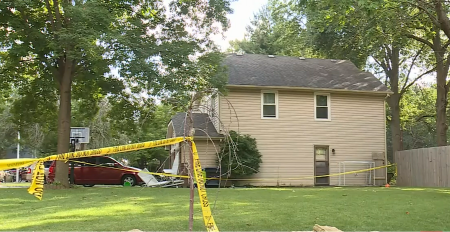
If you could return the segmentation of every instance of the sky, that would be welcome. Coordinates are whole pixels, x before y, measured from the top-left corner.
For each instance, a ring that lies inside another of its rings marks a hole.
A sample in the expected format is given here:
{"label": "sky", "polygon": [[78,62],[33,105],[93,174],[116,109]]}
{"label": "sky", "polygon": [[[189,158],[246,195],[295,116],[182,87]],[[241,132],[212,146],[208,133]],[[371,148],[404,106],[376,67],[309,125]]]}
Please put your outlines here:
{"label": "sky", "polygon": [[237,0],[231,3],[231,8],[235,11],[231,14],[227,14],[230,21],[230,27],[225,34],[224,32],[225,38],[219,35],[213,37],[216,44],[221,47],[222,51],[224,51],[228,48],[230,40],[239,39],[243,39],[245,32],[245,27],[250,24],[250,20],[253,18],[253,14],[257,12],[263,5],[267,4],[268,0]]}

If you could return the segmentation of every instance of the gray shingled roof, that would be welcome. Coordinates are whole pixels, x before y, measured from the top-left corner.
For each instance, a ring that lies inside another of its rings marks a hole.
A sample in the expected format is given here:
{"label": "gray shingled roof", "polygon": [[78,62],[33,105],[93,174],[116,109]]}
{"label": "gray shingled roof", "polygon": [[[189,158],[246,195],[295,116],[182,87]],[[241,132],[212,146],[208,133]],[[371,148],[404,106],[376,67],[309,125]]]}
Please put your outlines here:
{"label": "gray shingled roof", "polygon": [[[193,119],[193,126],[196,130],[195,131],[194,137],[207,137],[205,136],[214,137],[223,137],[223,135],[219,134],[216,130],[207,113],[192,113]],[[187,128],[187,124],[188,120],[187,120],[185,112],[180,112],[171,118],[175,133],[177,137],[181,136],[185,136],[185,132],[184,128]],[[207,131],[208,135],[205,133]]]}
{"label": "gray shingled roof", "polygon": [[298,57],[276,56],[272,59],[266,55],[254,54],[244,54],[242,57],[235,54],[228,54],[223,63],[228,66],[228,85],[235,85],[272,86],[280,86],[329,89],[339,89],[363,91],[390,92],[390,90],[383,84],[371,73],[360,71],[352,62],[344,60],[319,59],[307,58],[302,60]]}

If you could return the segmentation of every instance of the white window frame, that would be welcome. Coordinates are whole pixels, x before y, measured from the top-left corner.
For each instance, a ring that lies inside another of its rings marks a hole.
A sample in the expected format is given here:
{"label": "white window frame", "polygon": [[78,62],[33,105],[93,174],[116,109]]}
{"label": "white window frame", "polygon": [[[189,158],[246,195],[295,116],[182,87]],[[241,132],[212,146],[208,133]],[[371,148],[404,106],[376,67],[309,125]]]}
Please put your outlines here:
{"label": "white window frame", "polygon": [[[261,119],[278,119],[279,115],[278,110],[279,106],[278,101],[278,91],[272,90],[262,90],[261,93]],[[276,107],[275,115],[276,113],[275,117],[264,117],[264,115],[263,106],[265,105],[264,102],[264,93],[274,93],[275,95],[275,109]]]}
{"label": "white window frame", "polygon": [[[331,100],[330,93],[326,93],[316,92],[318,93],[314,93],[314,119],[317,121],[331,121]],[[317,118],[317,110],[316,112],[317,104],[317,95],[323,96],[327,96],[328,119]]]}

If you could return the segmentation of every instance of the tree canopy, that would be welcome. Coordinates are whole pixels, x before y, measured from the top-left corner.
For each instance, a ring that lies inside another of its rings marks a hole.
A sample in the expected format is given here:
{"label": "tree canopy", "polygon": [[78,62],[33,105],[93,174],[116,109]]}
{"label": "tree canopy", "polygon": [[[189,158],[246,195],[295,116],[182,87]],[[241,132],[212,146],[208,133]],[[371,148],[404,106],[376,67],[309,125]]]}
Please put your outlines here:
{"label": "tree canopy", "polygon": [[[141,96],[160,97],[163,101],[182,103],[182,97],[191,91],[209,87],[222,82],[215,79],[220,56],[210,37],[218,28],[227,29],[228,24],[226,14],[231,12],[228,0],[207,2],[198,0],[180,1],[171,1],[165,5],[159,1],[149,0],[144,1],[104,0],[81,1],[57,0],[34,1],[24,0],[6,0],[0,2],[0,86],[5,89],[13,89],[18,92],[19,98],[13,102],[14,121],[18,125],[41,123],[57,119],[57,153],[67,152],[69,148],[69,135],[72,117],[72,102],[76,102],[76,106],[85,109],[78,112],[90,118],[99,110],[98,103],[107,98],[111,105],[110,117],[116,119],[116,126],[124,130],[134,130],[133,123],[151,112],[154,99]],[[56,167],[56,179],[67,186],[67,165],[59,161]],[[117,75],[113,75],[111,70],[117,70]],[[180,99],[177,101],[168,101],[172,98]]]}

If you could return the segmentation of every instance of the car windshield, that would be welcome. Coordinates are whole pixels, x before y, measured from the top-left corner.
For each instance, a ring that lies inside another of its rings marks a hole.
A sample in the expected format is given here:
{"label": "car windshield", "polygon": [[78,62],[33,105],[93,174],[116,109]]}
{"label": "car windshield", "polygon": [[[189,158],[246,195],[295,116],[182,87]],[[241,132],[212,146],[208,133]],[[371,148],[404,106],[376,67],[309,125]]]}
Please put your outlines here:
{"label": "car windshield", "polygon": [[114,162],[120,164],[122,166],[126,166],[112,157],[106,157],[111,160],[108,162]]}

